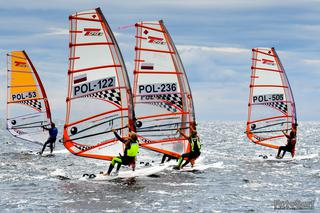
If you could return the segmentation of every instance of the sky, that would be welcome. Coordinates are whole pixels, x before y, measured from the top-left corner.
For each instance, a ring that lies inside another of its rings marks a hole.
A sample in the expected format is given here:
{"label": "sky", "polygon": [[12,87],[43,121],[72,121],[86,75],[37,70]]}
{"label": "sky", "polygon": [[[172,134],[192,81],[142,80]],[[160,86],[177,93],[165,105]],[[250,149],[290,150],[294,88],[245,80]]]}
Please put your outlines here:
{"label": "sky", "polygon": [[6,52],[25,49],[37,69],[46,90],[54,119],[64,120],[65,116],[68,60],[69,26],[68,16],[77,11],[100,7],[115,35],[123,55],[132,81],[135,38],[135,29],[131,26],[138,21],[163,20],[177,47],[189,79],[194,99],[196,116],[198,121],[215,120],[247,120],[247,113],[251,60],[251,48],[256,47],[275,47],[286,71],[295,97],[298,120],[320,120],[320,0],[255,0],[160,0],[58,0],[52,1],[44,0],[0,0],[0,117],[5,117],[6,89]]}

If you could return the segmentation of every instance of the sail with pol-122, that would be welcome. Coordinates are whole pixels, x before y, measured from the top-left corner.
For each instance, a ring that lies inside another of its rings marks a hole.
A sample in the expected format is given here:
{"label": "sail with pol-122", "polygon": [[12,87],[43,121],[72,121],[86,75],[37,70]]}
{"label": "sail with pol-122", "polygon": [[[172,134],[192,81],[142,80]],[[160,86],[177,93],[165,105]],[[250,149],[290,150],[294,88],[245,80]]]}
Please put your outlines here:
{"label": "sail with pol-122", "polygon": [[98,8],[73,14],[69,17],[70,23],[70,46],[69,68],[68,72],[69,80],[67,103],[66,121],[64,129],[64,145],[70,152],[78,156],[109,160],[113,157],[123,153],[124,149],[124,145],[115,138],[112,129],[117,130],[120,136],[124,137],[128,135],[129,131],[134,131],[133,118],[133,111],[131,90],[124,62],[115,38],[109,26],[100,9]]}

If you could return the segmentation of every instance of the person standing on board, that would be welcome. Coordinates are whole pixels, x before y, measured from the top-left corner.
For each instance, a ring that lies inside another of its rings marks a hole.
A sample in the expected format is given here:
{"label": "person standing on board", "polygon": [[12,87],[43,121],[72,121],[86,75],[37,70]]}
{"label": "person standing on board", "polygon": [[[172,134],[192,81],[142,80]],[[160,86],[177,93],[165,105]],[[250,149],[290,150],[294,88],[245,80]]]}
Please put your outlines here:
{"label": "person standing on board", "polygon": [[48,144],[50,147],[50,154],[52,154],[54,148],[54,144],[56,140],[56,138],[58,134],[58,130],[55,126],[55,123],[51,122],[51,128],[48,128],[43,126],[43,130],[44,129],[49,131],[49,137],[48,139],[43,146],[42,151],[38,154],[42,155],[44,151]]}
{"label": "person standing on board", "polygon": [[125,144],[124,156],[122,156],[114,157],[112,160],[107,173],[104,175],[110,175],[116,163],[117,163],[117,167],[116,172],[117,174],[122,164],[125,165],[132,166],[134,172],[135,168],[135,165],[136,157],[138,153],[139,149],[139,142],[137,136],[134,132],[130,132],[129,135],[130,136],[126,139],[121,138],[115,130],[113,129],[112,131],[118,140]]}
{"label": "person standing on board", "polygon": [[[182,168],[188,164],[190,162],[191,162],[191,166],[193,167],[195,163],[195,160],[200,156],[201,152],[200,153],[201,147],[200,138],[198,137],[197,132],[193,127],[190,127],[191,132],[189,137],[186,135],[179,129],[178,130],[182,136],[186,139],[188,139],[190,146],[190,152],[182,154],[178,161],[178,165],[174,167],[174,169],[178,169]],[[184,158],[187,158],[186,162],[181,166],[182,162],[183,162]]]}
{"label": "person standing on board", "polygon": [[[278,154],[277,154],[276,158],[280,158],[279,159],[283,158],[286,152],[287,151],[291,153],[291,154],[293,158],[295,153],[296,137],[296,130],[294,129],[293,128],[289,135],[282,131],[284,135],[287,139],[287,143],[286,146],[280,146],[278,150]],[[282,156],[280,156],[281,152],[282,150],[283,152]]]}

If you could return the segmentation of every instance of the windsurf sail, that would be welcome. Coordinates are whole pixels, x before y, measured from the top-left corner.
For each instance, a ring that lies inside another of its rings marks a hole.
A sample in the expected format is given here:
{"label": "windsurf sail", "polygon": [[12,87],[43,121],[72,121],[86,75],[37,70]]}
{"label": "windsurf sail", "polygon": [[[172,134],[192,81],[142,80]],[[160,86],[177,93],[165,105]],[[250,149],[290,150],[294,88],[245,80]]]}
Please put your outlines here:
{"label": "windsurf sail", "polygon": [[43,86],[39,76],[29,57],[28,56],[25,51],[14,51],[7,54],[7,130],[13,135],[19,138],[32,142],[40,144],[44,144],[49,137],[48,131],[43,129],[42,127],[50,127],[51,119],[51,114],[48,100]]}
{"label": "windsurf sail", "polygon": [[177,50],[162,20],[161,21],[143,22],[136,23],[136,38],[135,57],[134,80],[134,91],[133,89],[136,120],[135,122],[138,134],[140,138],[140,145],[145,148],[172,156],[179,157],[189,149],[188,142],[176,129],[181,129],[184,134],[189,135],[189,126],[195,127],[195,116],[192,96],[186,74]]}
{"label": "windsurf sail", "polygon": [[113,157],[123,153],[124,149],[124,145],[116,139],[112,131],[113,128],[123,137],[127,136],[130,130],[134,131],[133,118],[132,94],[125,65],[120,51],[115,38],[100,8],[74,13],[73,13],[69,18],[70,22],[69,67],[68,73],[69,81],[67,99],[66,121],[64,129],[64,145],[70,152],[78,156],[109,160]]}
{"label": "windsurf sail", "polygon": [[252,60],[249,102],[248,107],[248,118],[246,130],[247,137],[253,142],[257,144],[277,149],[281,146],[286,145],[287,139],[282,132],[283,131],[288,133],[292,130],[297,128],[297,120],[295,102],[289,82],[284,69],[274,48],[254,48],[252,51]]}

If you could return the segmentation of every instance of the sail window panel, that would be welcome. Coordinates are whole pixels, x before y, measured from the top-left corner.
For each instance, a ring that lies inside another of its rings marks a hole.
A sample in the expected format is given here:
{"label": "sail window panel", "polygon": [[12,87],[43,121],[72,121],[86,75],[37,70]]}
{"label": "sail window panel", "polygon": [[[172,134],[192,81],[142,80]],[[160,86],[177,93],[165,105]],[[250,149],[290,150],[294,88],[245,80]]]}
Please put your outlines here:
{"label": "sail window panel", "polygon": [[72,105],[71,103],[70,108],[72,112],[72,114],[70,114],[70,120],[69,122],[71,123],[94,116],[102,114],[109,111],[119,110],[119,106],[118,106],[112,102],[107,99],[91,96],[93,97],[85,97],[74,99],[72,101]]}
{"label": "sail window panel", "polygon": [[[254,97],[255,95],[259,95],[274,94],[283,94],[284,92],[283,88],[277,87],[259,87],[258,89],[256,86],[254,91],[253,92]],[[285,95],[284,98],[285,100]]]}
{"label": "sail window panel", "polygon": [[[114,63],[113,58],[109,49],[110,48],[104,45],[99,46],[78,46],[75,52],[75,57],[79,57],[79,60],[75,60],[72,72],[73,71],[90,68],[92,68],[104,66],[108,66],[119,65]],[[82,60],[85,59],[87,60]]]}
{"label": "sail window panel", "polygon": [[280,75],[279,74],[279,73],[272,72],[260,70],[255,70],[255,76],[258,77],[254,79],[254,85],[274,85],[283,86],[283,83]]}
{"label": "sail window panel", "polygon": [[[138,66],[139,71],[143,72],[144,71],[153,72],[151,71],[159,72],[163,71],[164,72],[170,72],[174,73],[177,72],[173,62],[171,54],[153,52],[145,51],[140,51],[140,57],[143,62],[139,63],[139,68]],[[148,66],[149,64],[149,68]]]}
{"label": "sail window panel", "polygon": [[113,113],[111,114],[102,116],[92,119],[79,123],[73,124],[66,128],[66,131],[69,133],[70,139],[76,141],[81,144],[88,146],[92,146],[109,141],[114,139],[114,135],[111,130],[114,128],[121,128],[121,120],[119,117],[119,113]]}
{"label": "sail window panel", "polygon": [[155,143],[150,145],[146,144],[145,147],[149,147],[161,150],[166,150],[177,153],[182,153],[186,149],[187,145],[184,139],[180,141],[170,142],[159,143]]}

